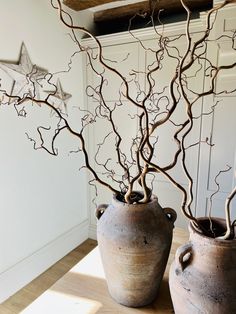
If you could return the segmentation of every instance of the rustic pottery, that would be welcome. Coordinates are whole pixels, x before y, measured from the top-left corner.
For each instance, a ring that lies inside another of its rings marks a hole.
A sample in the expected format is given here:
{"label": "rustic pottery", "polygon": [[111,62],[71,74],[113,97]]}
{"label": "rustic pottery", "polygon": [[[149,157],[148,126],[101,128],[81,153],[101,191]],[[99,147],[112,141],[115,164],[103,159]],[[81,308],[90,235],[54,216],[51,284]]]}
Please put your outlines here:
{"label": "rustic pottery", "polygon": [[140,307],[151,303],[156,297],[164,272],[169,254],[172,238],[173,229],[176,218],[176,213],[173,209],[167,208],[161,208],[156,197],[152,196],[150,202],[145,204],[127,204],[120,200],[118,196],[114,196],[111,205],[100,205],[96,211],[96,215],[98,219],[97,236],[99,248],[110,294],[115,301],[126,306],[133,307]]}
{"label": "rustic pottery", "polygon": [[[178,249],[176,253],[175,260],[172,264],[170,270],[169,283],[175,314],[230,314],[236,313],[236,240],[233,235],[232,240],[222,240],[205,236],[196,230],[194,226],[190,223],[190,241]],[[220,233],[223,234],[225,230],[225,220],[218,218],[211,218],[213,230],[221,230]],[[209,225],[209,218],[201,218],[202,222],[205,226]]]}

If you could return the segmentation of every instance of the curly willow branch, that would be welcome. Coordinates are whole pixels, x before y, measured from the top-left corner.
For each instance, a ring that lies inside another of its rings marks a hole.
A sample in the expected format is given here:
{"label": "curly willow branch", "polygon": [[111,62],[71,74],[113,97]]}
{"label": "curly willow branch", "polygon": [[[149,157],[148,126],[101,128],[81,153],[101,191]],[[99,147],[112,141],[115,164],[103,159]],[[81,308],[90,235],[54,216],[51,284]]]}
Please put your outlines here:
{"label": "curly willow branch", "polygon": [[[63,123],[64,121],[64,126],[59,129],[56,130],[54,136],[53,135],[52,148],[52,152],[51,152],[44,147],[42,146],[43,149],[47,150],[50,154],[54,155],[58,154],[54,147],[54,143],[57,137],[63,129],[66,129],[71,134],[80,140],[81,145],[81,149],[83,153],[85,161],[85,165],[87,169],[91,172],[94,178],[97,182],[111,190],[112,192],[117,194],[119,192],[106,182],[100,178],[96,172],[91,165],[89,159],[88,153],[86,148],[85,141],[84,137],[82,133],[83,129],[80,133],[73,130],[66,118],[63,115],[60,110],[56,108],[51,104],[47,101],[33,99],[33,98],[29,96],[22,98],[18,96],[14,96],[6,95],[10,98],[14,98],[17,102],[17,105],[20,105],[30,100],[38,104],[43,105],[43,104],[48,107],[54,112],[56,113],[56,114]],[[38,127],[37,129],[41,139],[43,145],[44,142],[42,136],[40,129],[46,129],[42,127]],[[34,140],[34,147],[36,147],[36,144]]]}
{"label": "curly willow branch", "polygon": [[[28,74],[27,79],[33,87],[33,95],[26,94],[22,97],[5,94],[9,99],[13,99],[18,115],[26,116],[25,107],[28,101],[45,106],[52,110],[59,122],[55,128],[50,148],[46,147],[43,134],[51,129],[44,126],[38,126],[37,130],[40,141],[40,146],[27,134],[28,139],[33,142],[34,149],[42,148],[52,155],[58,154],[55,144],[57,137],[65,130],[80,141],[86,168],[92,173],[93,179],[89,181],[92,186],[96,181],[117,194],[121,192],[107,183],[91,164],[84,135],[85,130],[99,119],[109,125],[109,130],[98,147],[95,156],[95,163],[101,167],[104,175],[114,183],[118,185],[127,203],[133,203],[133,190],[136,183],[140,184],[143,191],[143,198],[139,202],[147,203],[150,199],[152,190],[148,186],[147,176],[151,174],[161,174],[183,194],[181,209],[185,216],[198,226],[198,219],[192,214],[193,192],[193,179],[186,163],[186,151],[201,143],[202,141],[186,144],[193,129],[195,120],[213,113],[216,105],[212,106],[211,111],[194,117],[193,111],[199,99],[209,95],[218,95],[226,91],[216,93],[215,89],[218,76],[222,71],[236,68],[236,63],[216,67],[206,55],[210,33],[216,20],[215,14],[226,5],[235,1],[226,1],[207,12],[205,29],[195,41],[190,31],[191,13],[184,0],[180,0],[187,16],[185,33],[186,45],[183,52],[177,45],[178,40],[183,38],[183,34],[174,37],[166,36],[164,24],[160,20],[160,11],[158,15],[159,29],[155,26],[153,14],[150,19],[154,29],[156,49],[148,48],[131,30],[131,18],[128,31],[129,33],[146,55],[150,55],[153,59],[141,70],[133,69],[126,78],[115,66],[116,62],[105,57],[103,48],[100,40],[84,27],[75,25],[71,16],[63,8],[61,0],[51,0],[52,7],[57,10],[61,21],[71,32],[71,38],[77,46],[78,50],[71,57],[67,68],[63,73],[69,72],[72,65],[72,58],[79,52],[85,53],[88,61],[87,66],[99,80],[96,86],[88,85],[86,91],[87,95],[96,105],[90,110],[79,110],[83,116],[81,120],[82,125],[80,131],[75,131],[70,124],[69,119],[61,110],[50,103],[50,96],[56,95],[57,86],[51,82],[53,74],[44,77],[53,88],[53,92],[44,100],[35,100],[35,83],[33,77],[35,68]],[[137,120],[138,130],[132,139],[128,154],[121,150],[124,139],[115,119],[116,110],[124,105],[123,98],[135,111],[134,116]],[[153,162],[154,158],[158,158],[159,130],[165,125],[174,127],[173,141],[176,148],[170,162],[161,167],[158,162]],[[105,162],[100,162],[100,152],[111,133],[115,139],[116,161],[122,172],[120,179],[116,177],[115,171],[111,165],[111,158],[106,158]],[[118,87],[119,99],[116,104],[105,100],[104,91],[108,84],[106,73],[114,74],[119,81]],[[188,80],[197,78],[201,72],[210,79],[207,91],[196,92]],[[227,231],[223,238],[227,239],[232,231],[232,225],[230,221],[230,208],[232,200],[236,194],[236,187],[228,197],[225,206],[225,210],[227,225]],[[169,171],[180,164],[189,184],[187,188],[176,179]],[[174,64],[169,80],[162,85],[162,75],[161,70],[165,69],[164,62],[166,57]],[[83,47],[82,43],[77,35],[77,31],[90,37],[95,44],[96,52],[91,48]],[[178,121],[176,116],[180,107],[184,111],[182,120]],[[144,89],[142,91],[142,84],[138,82],[139,75],[145,76]],[[132,84],[137,87],[138,92],[133,97]],[[101,66],[103,70],[96,70],[96,62]],[[235,37],[235,32],[232,36],[232,50]],[[17,106],[25,104],[21,110],[17,110]],[[136,169],[135,173],[131,172],[132,166]],[[192,68],[194,73],[188,73]],[[204,142],[209,145],[207,138]],[[127,60],[128,54],[123,60]],[[160,78],[160,83],[156,77]]]}

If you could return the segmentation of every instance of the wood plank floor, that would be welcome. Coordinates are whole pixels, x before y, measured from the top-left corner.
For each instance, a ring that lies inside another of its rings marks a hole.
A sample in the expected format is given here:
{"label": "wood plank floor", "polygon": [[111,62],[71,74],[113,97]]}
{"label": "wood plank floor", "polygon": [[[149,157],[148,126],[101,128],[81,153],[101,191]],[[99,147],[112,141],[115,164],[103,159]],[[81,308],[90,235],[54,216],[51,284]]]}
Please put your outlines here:
{"label": "wood plank floor", "polygon": [[93,240],[89,239],[75,249],[59,261],[45,272],[38,277],[22,289],[0,305],[0,314],[18,314],[38,297],[46,290],[51,286],[66,273],[77,263],[94,248],[97,244],[97,242]]}

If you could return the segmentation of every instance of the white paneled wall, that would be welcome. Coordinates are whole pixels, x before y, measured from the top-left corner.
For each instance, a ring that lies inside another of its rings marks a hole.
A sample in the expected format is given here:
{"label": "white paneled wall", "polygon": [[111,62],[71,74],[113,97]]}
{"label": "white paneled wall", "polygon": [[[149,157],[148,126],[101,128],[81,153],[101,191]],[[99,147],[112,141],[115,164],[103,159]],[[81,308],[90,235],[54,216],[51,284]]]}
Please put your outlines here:
{"label": "white paneled wall", "polygon": [[[211,139],[215,146],[210,146],[206,144],[195,145],[187,151],[187,164],[193,178],[194,188],[193,186],[194,199],[192,210],[199,216],[207,214],[209,207],[209,198],[216,189],[214,180],[217,173],[225,168],[227,163],[233,168],[220,178],[221,190],[213,199],[212,210],[212,215],[219,216],[224,216],[224,202],[226,197],[235,183],[234,172],[235,172],[236,130],[235,118],[236,114],[236,108],[235,103],[236,99],[235,95],[220,97],[207,97],[204,101],[200,100],[195,104],[194,112],[195,116],[211,111],[211,106],[219,100],[219,104],[212,115],[206,115],[195,121],[195,125],[186,145],[202,141],[207,138]],[[135,31],[135,37],[127,33],[103,36],[100,38],[103,45],[106,60],[114,60],[110,64],[120,70],[127,79],[133,71],[143,71],[147,65],[152,63],[153,54],[150,49],[155,48],[156,42],[155,38],[156,34],[150,30]],[[163,176],[157,176],[154,181],[154,191],[157,195],[162,206],[173,207],[178,213],[177,226],[186,227],[187,223],[180,211],[180,207],[182,195]],[[175,147],[170,135],[174,133],[174,126],[170,122],[158,130],[160,152],[157,157],[160,164],[164,165],[172,160]],[[231,60],[236,60],[235,52],[229,52],[230,44],[228,40],[222,38],[222,43],[216,46],[213,42],[209,43],[207,53],[217,66]],[[219,14],[219,19],[214,29],[215,36],[223,31],[229,31],[236,28],[236,12],[235,7],[229,7]],[[175,59],[165,56],[167,61],[164,62],[161,72],[156,74],[156,87],[159,91],[168,84],[175,68]],[[104,136],[109,130],[103,120],[89,133],[90,151],[94,153],[97,149],[96,141],[101,142]],[[133,111],[135,107],[127,103],[127,107],[119,117],[121,122],[121,132],[127,135],[125,141],[137,131],[137,125],[127,122],[127,115],[130,111],[131,106]],[[117,95],[117,79],[113,78],[114,74],[107,73],[107,82],[105,97],[109,104],[120,101]],[[217,82],[216,89],[235,88],[235,67],[231,72],[222,72]],[[206,87],[207,81],[203,75],[204,63],[197,73],[197,76],[191,78],[189,87],[197,92],[203,91]],[[184,23],[181,22],[165,26],[165,32],[171,37],[185,32]],[[204,26],[204,18],[192,21],[191,31],[195,38],[199,38],[201,30]],[[110,203],[112,193],[100,187],[96,203]],[[186,180],[181,171],[181,165],[172,172],[180,183],[186,186]],[[91,204],[91,235],[95,236],[96,222],[93,212],[95,205]],[[113,158],[111,141],[108,150],[100,153],[100,158]],[[185,47],[186,43],[184,35],[176,42],[180,53]],[[95,78],[87,66],[87,84],[94,84]],[[175,118],[181,120],[184,112],[180,102]],[[145,88],[146,83],[140,73],[138,79],[139,84]],[[88,98],[88,108],[92,108],[96,103]],[[130,94],[135,97],[138,89],[133,86]],[[92,41],[84,40],[85,45],[91,45],[96,49]],[[94,191],[90,188],[90,199],[93,199]],[[145,49],[140,44],[134,37],[141,39]],[[125,142],[126,150],[129,145]],[[165,98],[162,105],[165,106]]]}
{"label": "white paneled wall", "polygon": [[[204,112],[211,111],[212,106],[216,105],[214,113],[210,116],[204,116],[202,123],[202,137],[209,137],[213,146],[202,145],[200,157],[199,181],[198,196],[197,198],[199,215],[208,215],[211,208],[215,216],[224,216],[224,205],[226,197],[229,195],[236,183],[235,175],[236,173],[236,125],[235,121],[236,113],[236,92],[221,96],[221,94],[209,97],[204,105]],[[227,38],[223,38],[217,46],[213,41],[209,46],[208,54],[214,57],[216,63],[220,66],[236,62],[236,51],[232,51],[232,42]],[[216,93],[226,90],[231,91],[235,90],[236,82],[236,68],[226,71],[221,71],[216,82]],[[228,25],[228,18],[231,22],[231,27],[236,29],[236,25],[235,10],[229,14],[229,10],[226,10],[226,14],[222,16],[222,27]],[[217,188],[217,183],[221,184],[219,192],[215,195],[211,205],[211,196]],[[236,199],[233,202],[232,219],[236,219]],[[217,179],[215,179],[219,171],[223,171]],[[228,169],[230,171],[223,172]]]}

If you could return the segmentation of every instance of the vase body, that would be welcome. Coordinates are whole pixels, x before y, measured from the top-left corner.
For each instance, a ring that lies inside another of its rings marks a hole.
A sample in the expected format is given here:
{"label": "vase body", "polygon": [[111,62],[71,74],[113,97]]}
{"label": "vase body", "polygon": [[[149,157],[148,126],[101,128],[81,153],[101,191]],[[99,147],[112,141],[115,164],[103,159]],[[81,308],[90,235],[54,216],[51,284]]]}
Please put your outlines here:
{"label": "vase body", "polygon": [[175,211],[169,208],[162,209],[158,203],[157,199],[154,195],[148,204],[128,204],[121,202],[114,196],[113,200],[111,205],[100,205],[97,211],[98,222],[97,229],[97,239],[108,287],[109,293],[116,302],[131,307],[139,307],[151,303],[156,297],[164,272],[168,258],[172,239],[173,228],[176,217]]}
{"label": "vase body", "polygon": [[[236,313],[236,240],[221,240],[207,237],[198,232],[190,223],[190,241],[178,249],[176,253],[175,260],[171,265],[169,279],[170,290],[174,308],[176,314],[223,314]],[[218,224],[224,226],[224,220],[219,218],[211,218]]]}

